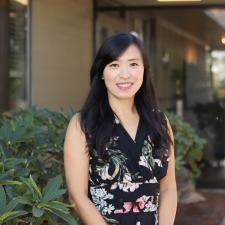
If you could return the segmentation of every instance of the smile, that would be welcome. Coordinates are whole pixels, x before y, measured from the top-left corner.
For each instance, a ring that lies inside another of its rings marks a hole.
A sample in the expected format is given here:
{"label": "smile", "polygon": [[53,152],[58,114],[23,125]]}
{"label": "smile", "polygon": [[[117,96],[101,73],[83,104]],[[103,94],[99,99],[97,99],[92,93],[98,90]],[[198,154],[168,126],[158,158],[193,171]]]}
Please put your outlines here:
{"label": "smile", "polygon": [[129,82],[125,82],[123,83],[118,83],[116,84],[119,89],[124,91],[130,89],[133,84],[134,83]]}

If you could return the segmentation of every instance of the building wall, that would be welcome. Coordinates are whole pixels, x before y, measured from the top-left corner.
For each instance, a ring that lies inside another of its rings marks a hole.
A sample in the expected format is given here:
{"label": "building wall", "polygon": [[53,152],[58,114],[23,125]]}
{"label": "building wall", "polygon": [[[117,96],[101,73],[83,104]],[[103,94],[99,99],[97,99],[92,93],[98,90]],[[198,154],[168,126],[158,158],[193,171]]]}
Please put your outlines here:
{"label": "building wall", "polygon": [[76,110],[82,103],[88,89],[89,83],[89,71],[92,60],[93,44],[92,19],[93,13],[91,0],[36,0],[32,2],[32,104],[41,107],[47,107],[51,109],[58,110],[61,106],[66,110],[72,107]]}
{"label": "building wall", "polygon": [[119,16],[115,16],[109,15],[106,13],[99,13],[98,15],[96,31],[96,47],[98,50],[104,39],[112,35],[117,32],[127,31],[126,30],[126,20],[125,22],[124,18],[120,18]]}

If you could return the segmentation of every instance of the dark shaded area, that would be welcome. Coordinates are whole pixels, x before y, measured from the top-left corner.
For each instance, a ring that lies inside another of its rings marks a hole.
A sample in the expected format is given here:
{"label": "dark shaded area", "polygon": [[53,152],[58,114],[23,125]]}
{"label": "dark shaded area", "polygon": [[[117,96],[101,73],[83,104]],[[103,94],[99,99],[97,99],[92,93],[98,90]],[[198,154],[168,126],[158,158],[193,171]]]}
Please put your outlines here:
{"label": "dark shaded area", "polygon": [[225,119],[225,115],[224,102],[217,101],[217,102],[210,103],[204,104],[199,103],[194,107],[194,111],[196,114],[198,122],[198,128],[202,130],[212,130],[210,131],[214,134],[213,147],[213,154],[216,160],[221,160],[225,158],[225,125],[224,123]]}
{"label": "dark shaded area", "polygon": [[[225,189],[225,166],[218,166],[214,168],[209,165],[208,166],[204,168],[202,175],[200,178],[197,183],[197,187],[200,188],[216,188]],[[225,200],[224,203],[225,205]]]}
{"label": "dark shaded area", "polygon": [[190,204],[184,205],[186,204],[178,204],[178,208],[177,213],[176,220],[174,225],[221,225],[222,222],[225,216],[225,191],[221,192],[209,191],[199,191],[206,199],[206,201],[204,202]]}

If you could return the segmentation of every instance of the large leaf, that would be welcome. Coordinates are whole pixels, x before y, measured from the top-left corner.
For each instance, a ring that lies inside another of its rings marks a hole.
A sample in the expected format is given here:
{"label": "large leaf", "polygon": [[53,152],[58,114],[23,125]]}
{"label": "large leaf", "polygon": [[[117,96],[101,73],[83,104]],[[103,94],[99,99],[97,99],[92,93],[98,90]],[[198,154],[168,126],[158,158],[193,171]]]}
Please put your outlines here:
{"label": "large leaf", "polygon": [[67,206],[68,205],[63,204],[60,202],[51,202],[47,203],[42,203],[38,205],[39,207],[44,208],[48,208],[57,210],[67,214],[69,214],[69,210]]}
{"label": "large leaf", "polygon": [[21,185],[22,183],[22,182],[11,180],[0,180],[0,184],[3,185]]}
{"label": "large leaf", "polygon": [[56,215],[71,225],[79,225],[76,221],[74,217],[73,217],[69,214],[63,213],[60,211],[53,209],[46,208],[48,209],[45,209],[51,212],[51,213]]}
{"label": "large leaf", "polygon": [[20,178],[28,187],[31,192],[31,195],[32,193],[34,199],[32,200],[36,201],[40,201],[40,200],[42,197],[42,195],[38,187],[33,179],[31,175],[30,175],[29,179],[27,179],[23,177]]}
{"label": "large leaf", "polygon": [[3,222],[6,222],[11,220],[17,217],[27,214],[27,212],[22,210],[18,211],[12,211],[6,212],[0,215],[0,224],[3,224]]}
{"label": "large leaf", "polygon": [[33,189],[39,197],[41,200],[42,196],[41,192],[37,185],[33,179],[31,175],[30,174],[29,180]]}
{"label": "large leaf", "polygon": [[44,202],[48,202],[49,201],[57,198],[64,194],[67,191],[63,189],[59,190],[58,190],[62,184],[62,177],[59,175],[49,181],[46,187],[44,188],[43,193],[43,200]]}

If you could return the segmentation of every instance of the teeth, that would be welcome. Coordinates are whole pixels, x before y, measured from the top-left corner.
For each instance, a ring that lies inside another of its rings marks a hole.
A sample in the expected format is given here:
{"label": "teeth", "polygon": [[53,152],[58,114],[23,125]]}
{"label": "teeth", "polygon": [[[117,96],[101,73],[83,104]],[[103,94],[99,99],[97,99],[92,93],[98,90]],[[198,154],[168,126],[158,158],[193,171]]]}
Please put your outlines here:
{"label": "teeth", "polygon": [[123,87],[127,87],[131,86],[131,83],[124,83],[123,84],[119,84],[117,85]]}

